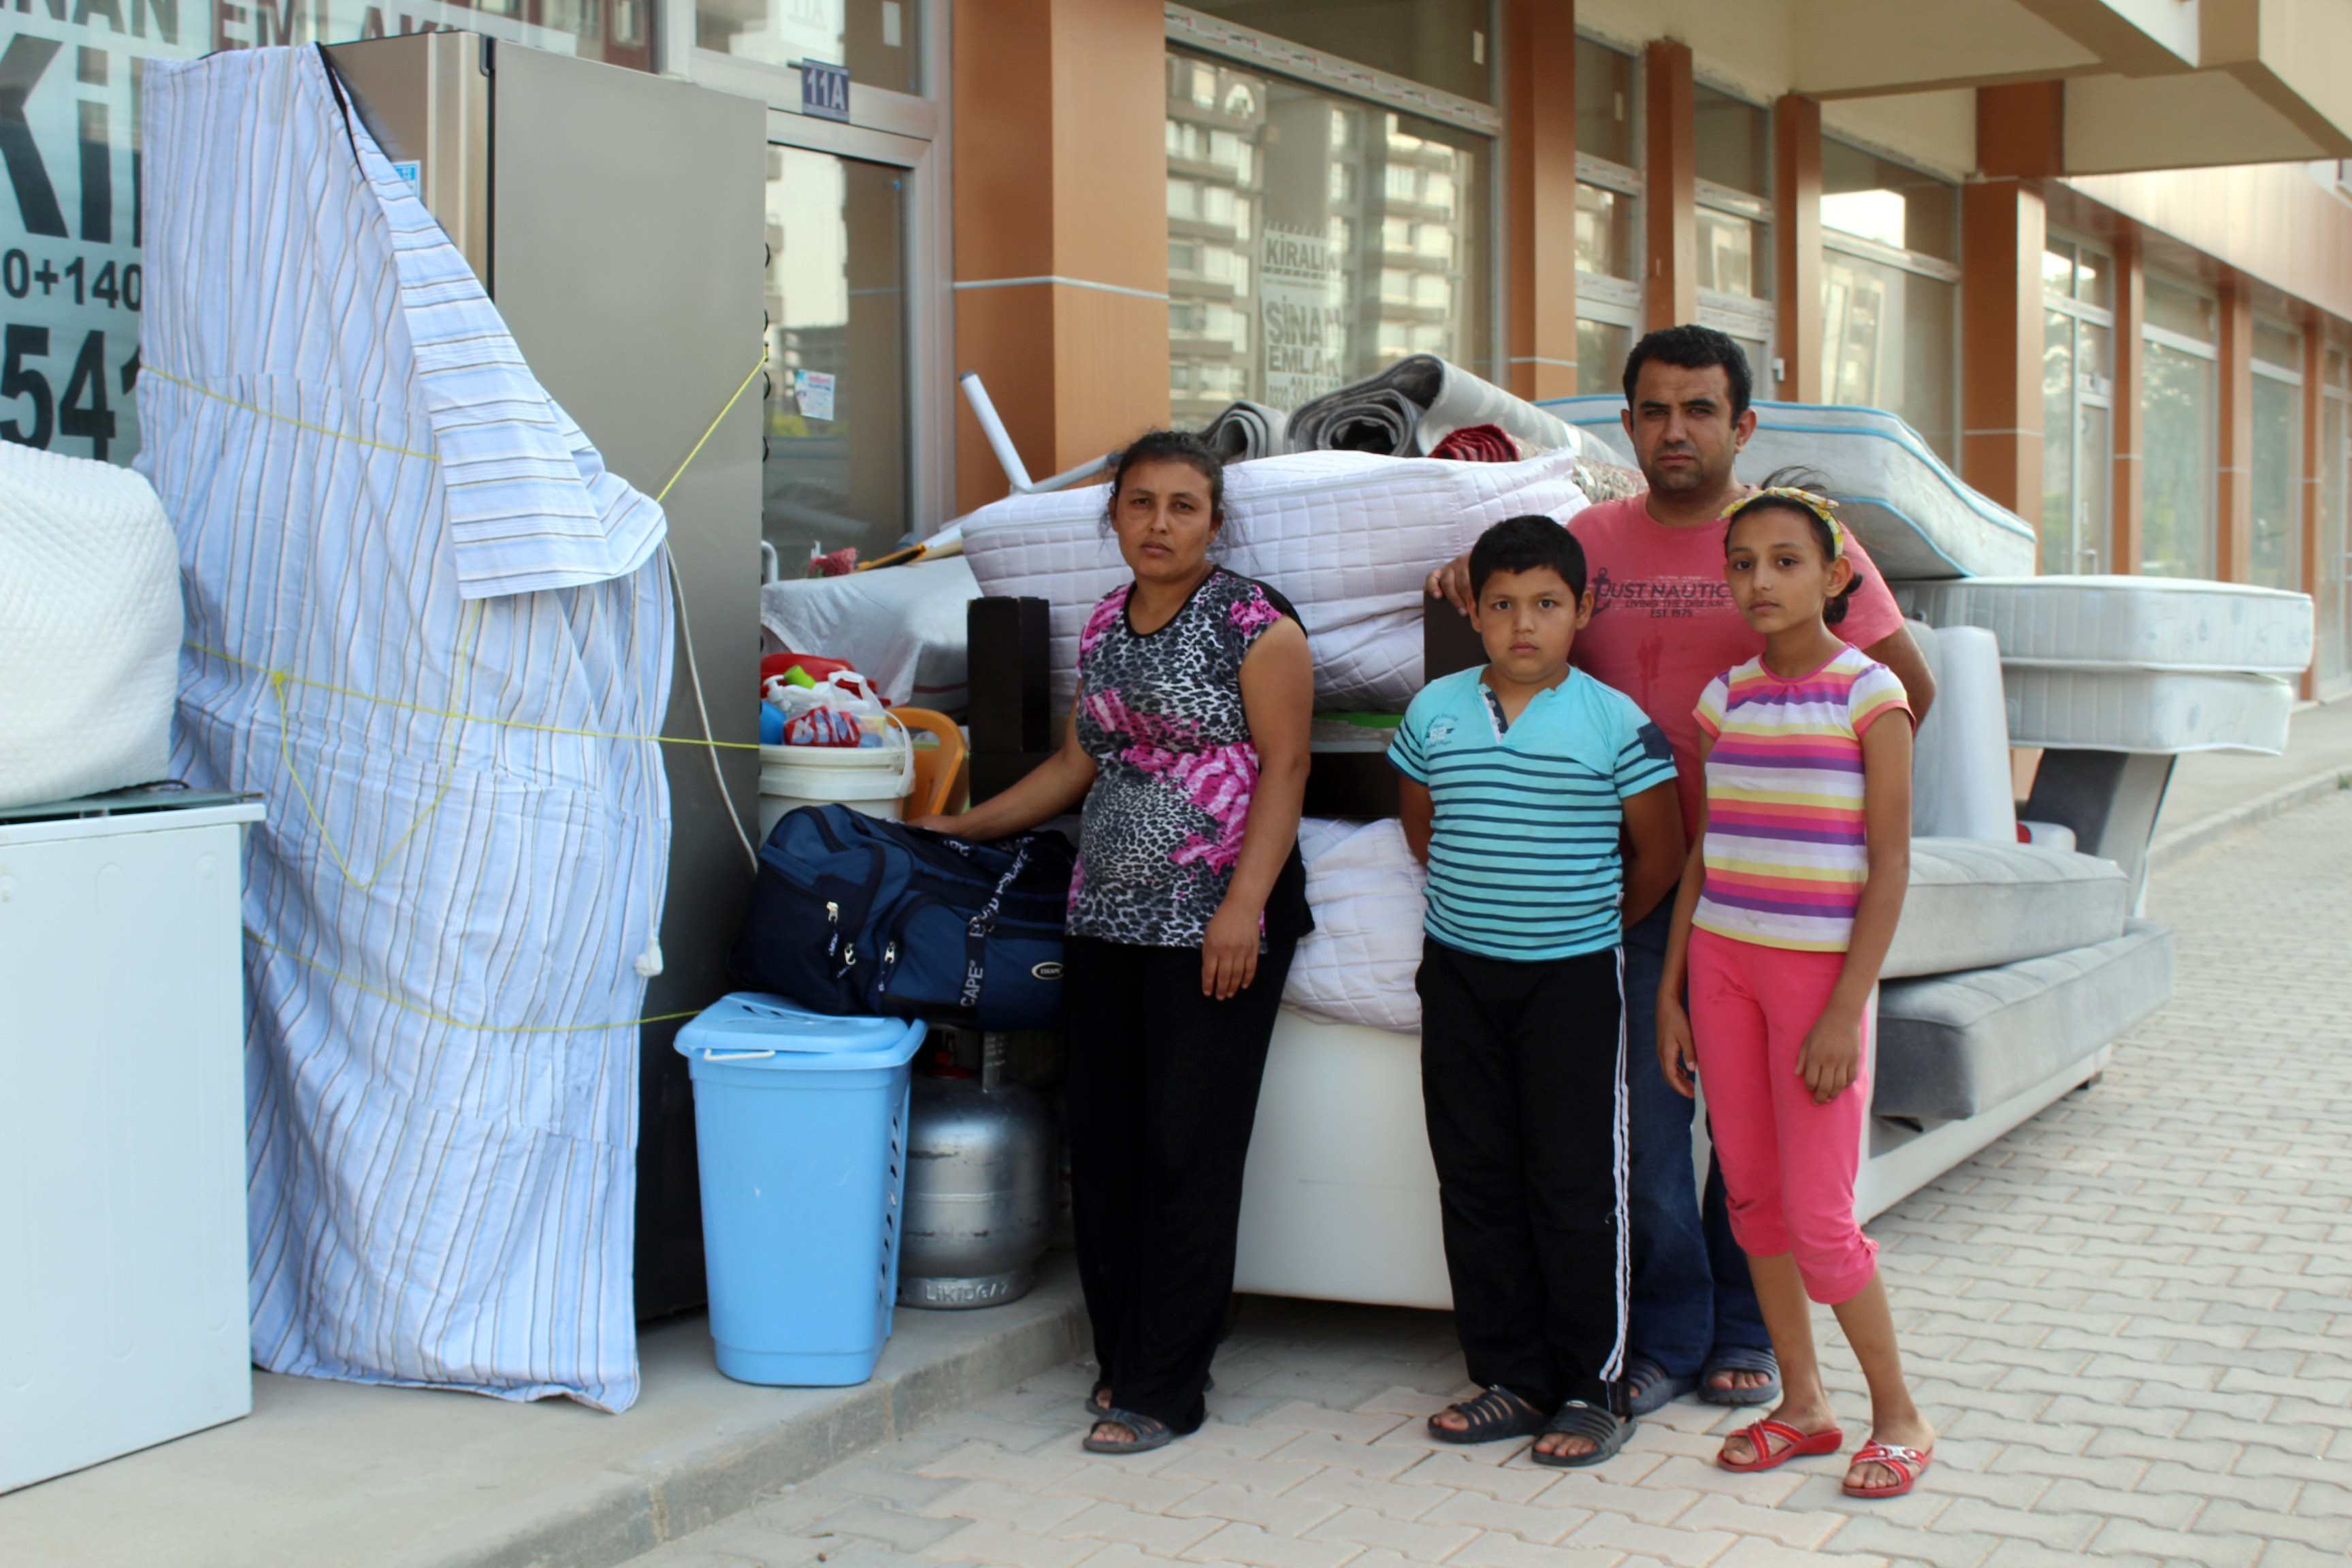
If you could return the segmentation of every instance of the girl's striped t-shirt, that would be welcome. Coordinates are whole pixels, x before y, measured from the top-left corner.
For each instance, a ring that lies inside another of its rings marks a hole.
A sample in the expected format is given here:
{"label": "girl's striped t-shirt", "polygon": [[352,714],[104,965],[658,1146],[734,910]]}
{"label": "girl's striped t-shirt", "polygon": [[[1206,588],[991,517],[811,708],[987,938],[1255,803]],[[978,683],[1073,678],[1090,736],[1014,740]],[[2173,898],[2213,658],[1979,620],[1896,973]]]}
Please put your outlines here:
{"label": "girl's striped t-shirt", "polygon": [[1758,657],[1709,682],[1695,712],[1698,723],[1714,742],[1706,764],[1707,810],[1704,888],[1694,918],[1696,926],[1728,938],[1787,950],[1844,952],[1867,871],[1862,735],[1880,718],[1910,710],[1898,677],[1849,646],[1815,671],[1793,680],[1773,675]]}

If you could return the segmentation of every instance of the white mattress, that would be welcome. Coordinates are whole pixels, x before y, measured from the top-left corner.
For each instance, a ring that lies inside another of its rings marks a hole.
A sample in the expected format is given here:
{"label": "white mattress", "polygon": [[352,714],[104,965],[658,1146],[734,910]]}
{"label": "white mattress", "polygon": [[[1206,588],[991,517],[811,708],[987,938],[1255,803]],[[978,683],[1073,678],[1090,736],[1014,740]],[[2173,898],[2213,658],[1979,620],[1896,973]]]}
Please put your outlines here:
{"label": "white mattress", "polygon": [[2226,749],[2277,754],[2284,750],[2294,691],[2288,682],[2274,676],[2225,672],[2068,668],[2004,663],[2009,735],[2013,745],[2167,754]]}
{"label": "white mattress", "polygon": [[127,468],[0,442],[0,808],[66,799],[163,780],[167,774],[184,624],[178,548],[163,507],[147,479]]}
{"label": "white mattress", "polygon": [[[1869,407],[1757,402],[1758,429],[1738,461],[1738,477],[1752,483],[1783,467],[1801,466],[1818,470],[1874,563],[1893,581],[2030,574],[2036,561],[2036,536],[2032,526],[1962,482],[1908,426],[1892,415]],[[1609,393],[1550,401],[1543,405],[1579,428],[1622,446],[1622,395]]]}
{"label": "white mattress", "polygon": [[761,598],[761,629],[791,652],[846,659],[891,702],[960,713],[966,708],[967,603],[982,592],[966,560],[952,553],[945,558],[828,578],[789,580],[763,584]]}
{"label": "white mattress", "polygon": [[[1487,525],[1515,514],[1542,513],[1565,521],[1587,504],[1572,479],[1577,454],[1565,450],[1515,463],[1486,464],[1331,451],[1298,453],[1231,466],[1225,471],[1226,531],[1221,558],[1227,567],[1272,584],[1298,608],[1313,646],[1318,706],[1397,712],[1423,685],[1422,610],[1426,573],[1464,552]],[[1078,635],[1090,608],[1130,576],[1105,524],[1107,484],[1070,490],[1007,498],[971,513],[960,523],[966,555],[983,594],[1045,597],[1051,601],[1054,694],[1066,706],[1074,693]]]}
{"label": "white mattress", "polygon": [[1414,979],[1421,954],[1425,874],[1405,842],[1401,826],[1394,818],[1365,823],[1308,818],[1300,822],[1299,845],[1307,870],[1307,892],[1317,929],[1301,942],[1287,978],[1284,999],[1289,1008],[1327,1022],[1418,1034],[1420,1015]]}
{"label": "white mattress", "polygon": [[2313,601],[2305,595],[2263,587],[2159,577],[2104,575],[1989,578],[1903,584],[1897,591],[1906,608],[1936,626],[1964,625],[1989,629],[1999,641],[2005,665],[2299,674],[2311,661],[2314,642]]}

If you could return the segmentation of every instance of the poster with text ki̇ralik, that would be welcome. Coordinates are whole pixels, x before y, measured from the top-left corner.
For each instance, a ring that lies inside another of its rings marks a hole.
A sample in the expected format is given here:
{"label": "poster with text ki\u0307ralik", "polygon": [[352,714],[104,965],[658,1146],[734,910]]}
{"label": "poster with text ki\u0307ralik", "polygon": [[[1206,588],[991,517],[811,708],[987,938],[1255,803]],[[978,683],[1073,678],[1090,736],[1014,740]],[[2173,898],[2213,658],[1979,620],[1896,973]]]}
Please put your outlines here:
{"label": "poster with text ki\u0307ralik", "polygon": [[0,203],[0,438],[79,457],[127,464],[140,439],[132,390],[140,364],[140,318],[148,286],[142,264],[139,92],[144,64],[239,47],[340,42],[456,27],[561,52],[650,69],[650,0],[504,0],[504,11],[432,3],[382,5],[328,0],[0,0],[0,163],[4,163],[8,197]]}

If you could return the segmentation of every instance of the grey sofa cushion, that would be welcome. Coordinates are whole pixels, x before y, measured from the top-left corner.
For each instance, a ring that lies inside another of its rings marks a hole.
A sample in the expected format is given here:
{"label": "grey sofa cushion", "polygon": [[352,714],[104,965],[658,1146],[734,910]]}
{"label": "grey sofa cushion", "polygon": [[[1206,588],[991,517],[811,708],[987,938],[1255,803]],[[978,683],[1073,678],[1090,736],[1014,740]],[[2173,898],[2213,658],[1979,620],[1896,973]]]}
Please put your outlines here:
{"label": "grey sofa cushion", "polygon": [[2042,846],[1955,838],[1916,838],[1912,843],[1910,879],[1903,910],[1882,976],[1891,979],[1995,967],[2110,941],[2123,933],[2129,910],[2130,879],[2115,862]]}
{"label": "grey sofa cushion", "polygon": [[1874,1113],[1938,1121],[1961,1119],[1997,1105],[2110,1043],[2168,1000],[2172,980],[2172,941],[2169,928],[2134,921],[2114,940],[2042,958],[1971,972],[1887,983],[1880,992]]}

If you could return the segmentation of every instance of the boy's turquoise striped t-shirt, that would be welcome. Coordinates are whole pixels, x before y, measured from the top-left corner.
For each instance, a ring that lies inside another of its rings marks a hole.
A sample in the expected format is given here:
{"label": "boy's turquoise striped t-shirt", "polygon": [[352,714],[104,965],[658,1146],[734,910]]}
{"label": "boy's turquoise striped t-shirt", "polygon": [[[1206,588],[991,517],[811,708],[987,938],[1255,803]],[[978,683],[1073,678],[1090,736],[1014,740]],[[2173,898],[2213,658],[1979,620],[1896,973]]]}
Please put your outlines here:
{"label": "boy's turquoise striped t-shirt", "polygon": [[1432,681],[1411,703],[1388,755],[1400,773],[1431,790],[1434,810],[1429,857],[1425,929],[1451,948],[1494,958],[1533,963],[1610,949],[1621,941],[1622,800],[1676,778],[1669,742],[1630,698],[1577,669],[1559,687],[1538,693],[1506,728],[1480,668]]}

